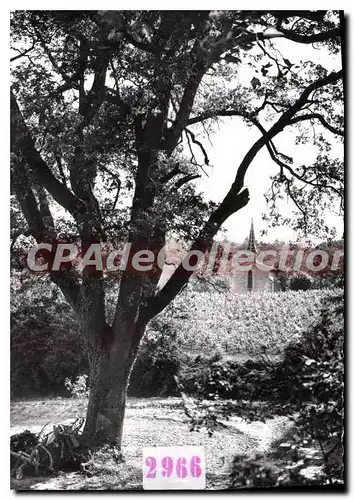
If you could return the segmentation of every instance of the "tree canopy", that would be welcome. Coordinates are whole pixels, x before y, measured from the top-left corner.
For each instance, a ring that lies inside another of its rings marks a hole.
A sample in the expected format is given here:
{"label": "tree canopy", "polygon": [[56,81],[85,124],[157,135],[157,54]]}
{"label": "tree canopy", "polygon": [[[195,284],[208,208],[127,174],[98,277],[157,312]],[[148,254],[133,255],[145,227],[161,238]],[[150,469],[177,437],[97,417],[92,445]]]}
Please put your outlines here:
{"label": "tree canopy", "polygon": [[[247,192],[242,189],[247,168],[262,147],[266,147],[272,160],[279,166],[279,173],[274,177],[268,199],[273,219],[281,219],[275,202],[285,192],[292,198],[301,217],[297,221],[297,227],[313,228],[318,223],[324,203],[328,209],[335,198],[343,199],[343,168],[340,159],[331,157],[331,136],[343,137],[343,120],[341,72],[329,73],[320,65],[308,61],[300,68],[281,55],[272,44],[273,39],[283,37],[298,43],[316,44],[331,53],[340,51],[340,31],[337,12],[313,11],[260,12],[256,11],[207,12],[111,11],[17,11],[12,14],[13,46],[15,50],[12,89],[13,152],[17,157],[14,190],[22,175],[32,175],[41,213],[31,215],[30,230],[32,236],[43,238],[42,220],[53,229],[49,213],[45,215],[47,200],[56,202],[72,216],[63,218],[60,231],[68,234],[76,230],[73,225],[88,212],[93,231],[105,239],[119,234],[129,237],[129,200],[138,198],[139,181],[146,198],[141,207],[147,227],[157,226],[164,232],[175,231],[191,240],[205,223],[199,238],[216,229],[247,200]],[[191,128],[197,124],[208,127],[222,116],[241,116],[247,124],[258,128],[260,137],[239,166],[235,180],[223,202],[218,207],[208,204],[196,194],[191,181],[203,174],[203,165],[188,161],[181,148],[182,138],[192,148],[201,148],[206,166],[209,162],[206,149]],[[300,126],[298,142],[313,141],[319,148],[317,162],[309,166],[299,166],[275,147],[273,140],[285,127]],[[137,153],[147,144],[159,153],[149,179],[137,179]],[[248,64],[255,73],[248,85],[237,81],[237,66]],[[18,160],[18,155],[31,168],[29,173]],[[310,129],[316,125],[316,134]]]}
{"label": "tree canopy", "polygon": [[[276,39],[286,39],[295,44],[311,44],[328,54],[339,54],[341,47],[340,13],[333,11],[16,11],[12,13],[11,164],[14,219],[12,237],[24,234],[39,242],[52,242],[54,252],[58,241],[80,240],[83,252],[92,245],[116,241],[130,241],[133,251],[160,250],[170,236],[176,235],[188,241],[192,251],[206,251],[225,221],[249,202],[249,193],[245,185],[247,170],[260,150],[265,148],[280,171],[274,176],[268,198],[271,216],[276,223],[284,223],[275,203],[286,193],[294,202],[298,217],[285,221],[306,232],[324,228],[323,213],[336,203],[343,207],[343,163],[331,154],[332,141],[342,141],[344,136],[342,70],[331,71],[309,59],[299,66],[281,55],[276,44]],[[147,322],[166,307],[187,283],[192,273],[181,264],[162,288],[157,287],[162,270],[156,265],[149,275],[122,273],[115,317],[111,326],[106,321],[104,271],[86,267],[81,274],[68,263],[50,275],[79,316],[93,360],[98,346],[106,346],[119,339],[128,364],[132,361]],[[218,204],[207,202],[196,190],[194,181],[203,175],[210,160],[202,138],[221,118],[239,116],[247,127],[254,127],[260,135],[243,158],[223,200]],[[283,130],[291,128],[299,145],[310,140],[318,149],[317,161],[310,165],[298,165],[274,143]],[[247,81],[238,79],[238,70],[246,65],[253,76]],[[203,163],[197,161],[197,151],[201,152]],[[189,148],[192,159],[185,152]]]}

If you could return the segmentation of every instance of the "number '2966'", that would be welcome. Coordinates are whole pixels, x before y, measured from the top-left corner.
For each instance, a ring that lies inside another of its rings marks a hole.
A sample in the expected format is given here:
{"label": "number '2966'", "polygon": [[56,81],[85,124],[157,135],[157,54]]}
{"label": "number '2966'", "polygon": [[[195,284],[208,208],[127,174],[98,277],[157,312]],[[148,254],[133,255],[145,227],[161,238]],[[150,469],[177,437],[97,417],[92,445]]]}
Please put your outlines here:
{"label": "number '2966'", "polygon": [[174,470],[179,478],[194,477],[196,478],[201,476],[202,472],[200,464],[202,459],[198,456],[192,456],[190,460],[188,460],[184,457],[180,457],[175,460],[172,457],[168,456],[163,457],[159,465],[155,457],[150,456],[145,459],[145,464],[149,469],[146,475],[147,480],[156,478],[157,469],[161,470],[161,475],[164,477],[169,477],[173,474]]}

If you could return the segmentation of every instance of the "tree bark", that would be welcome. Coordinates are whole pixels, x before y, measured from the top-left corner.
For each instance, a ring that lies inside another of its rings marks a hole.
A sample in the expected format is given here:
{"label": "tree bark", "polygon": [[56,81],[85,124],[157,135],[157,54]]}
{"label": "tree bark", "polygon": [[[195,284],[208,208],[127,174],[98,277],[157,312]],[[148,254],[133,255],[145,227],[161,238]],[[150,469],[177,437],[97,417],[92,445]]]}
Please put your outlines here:
{"label": "tree bark", "polygon": [[122,443],[123,429],[126,401],[126,396],[130,375],[136,356],[138,346],[145,330],[145,325],[139,324],[133,325],[121,324],[118,337],[111,345],[105,346],[91,353],[90,360],[90,393],[85,425],[82,437],[82,442],[90,446],[109,444],[120,450]]}

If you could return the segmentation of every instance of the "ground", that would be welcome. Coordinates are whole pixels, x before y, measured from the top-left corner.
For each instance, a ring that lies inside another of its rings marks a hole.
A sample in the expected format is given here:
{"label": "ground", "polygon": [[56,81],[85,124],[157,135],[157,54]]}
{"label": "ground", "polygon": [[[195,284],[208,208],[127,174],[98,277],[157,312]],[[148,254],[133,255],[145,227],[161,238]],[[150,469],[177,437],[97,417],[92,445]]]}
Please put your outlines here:
{"label": "ground", "polygon": [[[232,458],[237,454],[245,453],[249,455],[269,449],[274,441],[278,440],[289,430],[291,423],[286,417],[277,417],[265,423],[257,422],[249,424],[236,417],[227,423],[227,428],[216,432],[214,436],[209,438],[206,432],[190,432],[188,424],[179,398],[130,398],[127,405],[123,445],[123,451],[126,462],[118,465],[107,453],[101,452],[95,458],[95,474],[91,477],[86,477],[79,472],[63,473],[53,478],[38,478],[13,481],[12,488],[17,489],[48,490],[70,490],[93,489],[110,490],[129,489],[133,490],[142,489],[142,449],[148,446],[201,445],[205,447],[207,468],[207,489],[227,489],[229,471]],[[42,400],[16,401],[11,404],[11,435],[27,429],[38,433],[46,423],[48,432],[54,424],[72,422],[76,417],[85,415],[87,401],[83,399],[54,398]]]}

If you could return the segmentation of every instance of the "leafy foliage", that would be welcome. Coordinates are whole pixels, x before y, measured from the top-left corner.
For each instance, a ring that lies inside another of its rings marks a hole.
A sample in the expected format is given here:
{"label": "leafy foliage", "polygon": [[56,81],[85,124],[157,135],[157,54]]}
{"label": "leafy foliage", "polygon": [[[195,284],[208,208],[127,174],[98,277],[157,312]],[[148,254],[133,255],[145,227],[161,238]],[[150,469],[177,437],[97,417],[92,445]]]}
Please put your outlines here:
{"label": "leafy foliage", "polygon": [[35,279],[24,277],[19,273],[13,272],[12,280],[11,313],[11,388],[13,396],[19,396],[33,394],[53,394],[64,393],[64,382],[66,378],[74,378],[89,368],[86,356],[83,350],[78,325],[72,310],[59,294],[57,289],[47,281],[40,278]]}
{"label": "leafy foliage", "polygon": [[89,396],[88,381],[88,376],[87,374],[83,374],[78,376],[75,381],[72,381],[68,378],[66,378],[64,382],[66,388],[72,397],[77,398],[86,398]]}
{"label": "leafy foliage", "polygon": [[[336,294],[336,290],[311,290],[306,292],[262,293],[236,295],[226,289],[219,291],[201,286],[198,279],[180,295],[172,305],[151,321],[142,342],[130,379],[129,394],[135,396],[173,395],[178,391],[174,377],[178,376],[189,393],[194,394],[194,386],[207,397],[217,386],[221,397],[227,398],[247,395],[247,381],[263,395],[267,393],[270,360],[266,356],[281,353],[292,340],[298,338],[319,316],[322,300]],[[12,346],[11,385],[13,395],[34,394],[70,394],[85,397],[87,389],[85,378],[88,371],[88,363],[74,316],[53,285],[38,279],[20,278],[21,274],[14,273],[12,280]],[[107,290],[107,313],[114,310],[115,286]],[[285,378],[280,373],[275,376]]]}
{"label": "leafy foliage", "polygon": [[[268,486],[296,484],[304,484],[304,479],[300,472],[312,462],[311,448],[317,443],[321,453],[322,474],[315,480],[316,484],[334,484],[343,482],[343,396],[344,378],[343,355],[343,296],[337,294],[326,302],[321,319],[317,324],[286,348],[283,362],[277,366],[271,366],[267,374],[259,372],[257,377],[240,378],[238,383],[244,386],[245,393],[235,401],[223,402],[219,400],[219,392],[220,384],[214,384],[214,391],[209,385],[210,397],[215,401],[211,403],[205,399],[205,392],[195,385],[193,394],[199,394],[198,399],[194,400],[185,395],[185,410],[193,429],[207,428],[211,435],[222,423],[223,419],[227,419],[234,415],[240,416],[248,421],[269,419],[276,415],[286,415],[294,421],[295,431],[288,441],[279,444],[279,448],[291,451],[290,463],[283,469],[271,464],[264,464],[264,457],[248,458],[236,457],[231,481],[234,486]],[[266,399],[271,395],[271,404],[255,404],[255,400],[259,395],[258,384],[271,390],[271,394],[264,392],[262,399]],[[182,382],[179,389],[184,390]],[[247,389],[248,398],[244,397]]]}
{"label": "leafy foliage", "polygon": [[177,332],[172,329],[170,324],[157,317],[152,321],[148,330],[144,338],[131,374],[128,390],[128,394],[135,396],[155,396],[174,395],[178,393],[175,381],[175,377],[179,372],[181,368],[186,361],[186,357],[183,353],[177,341]]}
{"label": "leafy foliage", "polygon": [[71,425],[54,425],[52,431],[43,435],[43,430],[37,434],[32,433],[27,430],[11,436],[10,441],[11,465],[11,473],[17,479],[21,479],[25,476],[51,475],[55,474],[60,470],[79,470],[83,455],[79,442],[80,430],[83,424],[83,419],[76,419]]}
{"label": "leafy foliage", "polygon": [[289,291],[282,293],[263,292],[240,294],[230,291],[225,293],[221,292],[192,290],[187,289],[159,316],[163,322],[170,325],[173,330],[178,332],[177,341],[181,348],[187,352],[197,355],[204,352],[206,345],[209,352],[218,349],[225,355],[250,354],[256,355],[265,352],[272,354],[277,354],[283,351],[284,347],[294,338],[299,338],[315,322],[320,319],[322,302],[327,297],[335,296],[338,292],[334,289],[310,290],[306,292]]}

